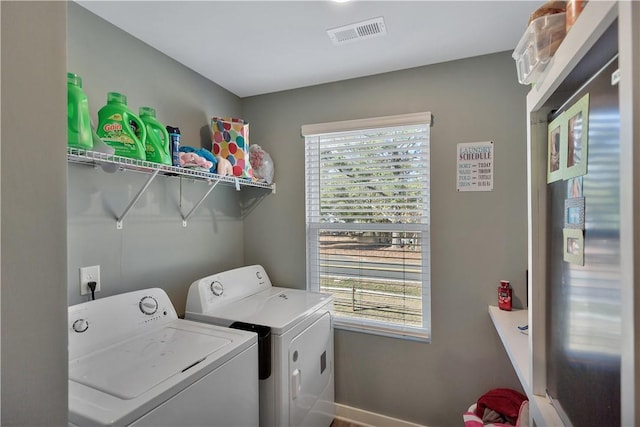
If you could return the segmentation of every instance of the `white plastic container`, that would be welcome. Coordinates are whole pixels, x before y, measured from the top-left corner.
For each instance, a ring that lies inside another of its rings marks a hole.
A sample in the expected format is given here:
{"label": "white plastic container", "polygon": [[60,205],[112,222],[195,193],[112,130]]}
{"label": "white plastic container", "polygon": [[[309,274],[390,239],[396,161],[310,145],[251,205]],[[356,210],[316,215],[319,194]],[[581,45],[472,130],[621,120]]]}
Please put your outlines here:
{"label": "white plastic container", "polygon": [[540,76],[555,53],[558,47],[564,38],[566,33],[566,13],[559,13],[540,17],[532,21],[524,33],[512,55],[516,63],[518,75],[518,79],[521,84],[526,84],[535,83]]}

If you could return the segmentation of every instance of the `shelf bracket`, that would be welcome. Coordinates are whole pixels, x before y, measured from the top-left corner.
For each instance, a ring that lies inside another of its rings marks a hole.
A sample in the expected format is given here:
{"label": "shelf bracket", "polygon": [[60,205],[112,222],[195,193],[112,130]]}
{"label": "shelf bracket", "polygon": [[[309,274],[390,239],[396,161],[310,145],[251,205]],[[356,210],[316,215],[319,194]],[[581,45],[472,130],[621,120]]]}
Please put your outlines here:
{"label": "shelf bracket", "polygon": [[204,201],[217,185],[220,181],[221,180],[216,180],[215,182],[210,185],[210,187],[198,203],[194,205],[187,215],[182,217],[182,225],[183,227],[187,227],[187,222],[188,220],[192,215],[195,211]]}
{"label": "shelf bracket", "polygon": [[137,194],[134,198],[129,204],[121,216],[116,219],[116,228],[120,231],[123,227],[123,222],[126,216],[127,216],[131,209],[139,199],[149,186],[154,179],[159,173],[159,169],[155,169],[153,173],[149,177],[143,187],[139,190]]}

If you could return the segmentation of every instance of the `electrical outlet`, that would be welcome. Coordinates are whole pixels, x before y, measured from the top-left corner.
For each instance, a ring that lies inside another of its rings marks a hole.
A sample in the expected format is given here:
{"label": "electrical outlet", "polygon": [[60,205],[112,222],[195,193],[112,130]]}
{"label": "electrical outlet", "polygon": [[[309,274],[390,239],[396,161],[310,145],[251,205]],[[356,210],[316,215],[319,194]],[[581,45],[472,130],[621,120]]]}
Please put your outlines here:
{"label": "electrical outlet", "polygon": [[100,291],[100,268],[99,264],[94,266],[80,268],[80,291],[81,295],[91,294],[91,290],[88,285],[88,283],[93,281],[97,283],[96,284],[95,292]]}

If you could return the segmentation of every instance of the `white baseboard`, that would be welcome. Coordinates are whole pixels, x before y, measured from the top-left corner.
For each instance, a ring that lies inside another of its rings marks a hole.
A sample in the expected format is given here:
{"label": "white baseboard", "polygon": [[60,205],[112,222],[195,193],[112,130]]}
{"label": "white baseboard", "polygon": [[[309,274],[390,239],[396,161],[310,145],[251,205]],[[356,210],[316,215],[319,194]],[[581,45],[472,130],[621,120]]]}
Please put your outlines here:
{"label": "white baseboard", "polygon": [[383,415],[344,405],[335,403],[336,413],[336,418],[362,425],[364,427],[387,427],[391,426],[396,427],[427,427],[425,426]]}

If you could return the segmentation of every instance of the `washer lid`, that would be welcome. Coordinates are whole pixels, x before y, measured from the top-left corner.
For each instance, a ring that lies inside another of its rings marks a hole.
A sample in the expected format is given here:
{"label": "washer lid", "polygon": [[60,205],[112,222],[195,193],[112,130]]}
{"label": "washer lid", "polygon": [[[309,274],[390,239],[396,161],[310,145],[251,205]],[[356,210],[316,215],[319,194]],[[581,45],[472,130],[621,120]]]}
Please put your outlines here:
{"label": "washer lid", "polygon": [[190,330],[167,326],[145,334],[140,335],[71,361],[69,368],[69,379],[122,399],[134,399],[165,380],[189,369],[198,369],[197,365],[209,355],[232,343],[230,339],[220,337],[201,331]]}
{"label": "washer lid", "polygon": [[193,317],[203,321],[209,317],[216,323],[224,323],[228,324],[237,321],[267,326],[271,327],[273,334],[282,334],[305,317],[333,301],[333,295],[302,290],[279,287],[271,287],[266,290]]}

